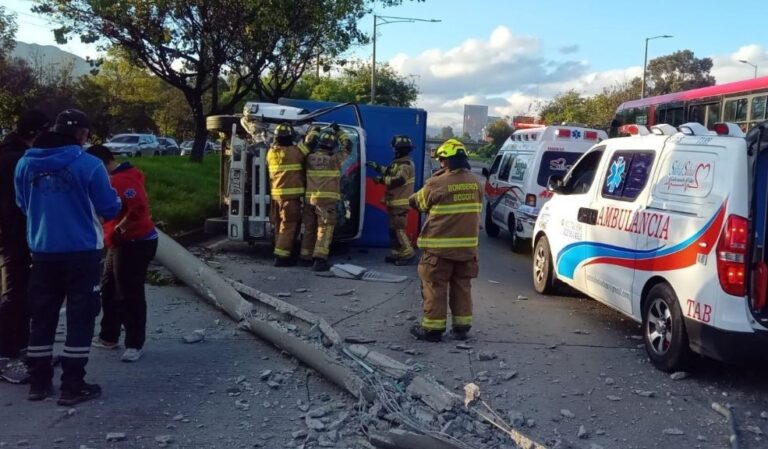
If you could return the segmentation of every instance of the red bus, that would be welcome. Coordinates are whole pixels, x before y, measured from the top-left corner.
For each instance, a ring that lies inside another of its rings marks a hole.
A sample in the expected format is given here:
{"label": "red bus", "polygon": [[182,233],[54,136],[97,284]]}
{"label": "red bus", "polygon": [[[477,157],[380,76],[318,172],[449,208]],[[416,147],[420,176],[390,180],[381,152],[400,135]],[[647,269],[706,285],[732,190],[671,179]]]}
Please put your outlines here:
{"label": "red bus", "polygon": [[753,79],[712,86],[629,101],[621,104],[616,111],[617,117],[622,124],[639,124],[649,126],[665,123],[676,126],[689,122],[698,122],[710,128],[717,122],[733,122],[738,124],[745,132],[758,123],[766,120],[766,102],[768,98],[768,76]]}

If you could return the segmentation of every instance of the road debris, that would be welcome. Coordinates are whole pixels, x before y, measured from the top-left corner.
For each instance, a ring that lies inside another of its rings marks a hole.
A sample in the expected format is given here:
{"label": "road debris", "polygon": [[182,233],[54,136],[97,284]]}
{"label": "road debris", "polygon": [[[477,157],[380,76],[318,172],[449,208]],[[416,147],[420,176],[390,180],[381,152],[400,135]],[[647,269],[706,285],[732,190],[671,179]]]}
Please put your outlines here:
{"label": "road debris", "polygon": [[126,434],[121,432],[115,432],[111,433],[107,433],[106,436],[106,441],[109,442],[117,442],[122,441],[126,439]]}
{"label": "road debris", "polygon": [[688,372],[681,371],[677,371],[679,372],[672,373],[670,376],[671,379],[675,381],[683,380],[690,376]]}
{"label": "road debris", "polygon": [[681,430],[677,428],[667,428],[662,431],[663,435],[678,436],[686,434]]}
{"label": "road debris", "polygon": [[183,339],[184,343],[191,344],[197,343],[201,342],[205,340],[205,329],[198,329],[184,336]]}

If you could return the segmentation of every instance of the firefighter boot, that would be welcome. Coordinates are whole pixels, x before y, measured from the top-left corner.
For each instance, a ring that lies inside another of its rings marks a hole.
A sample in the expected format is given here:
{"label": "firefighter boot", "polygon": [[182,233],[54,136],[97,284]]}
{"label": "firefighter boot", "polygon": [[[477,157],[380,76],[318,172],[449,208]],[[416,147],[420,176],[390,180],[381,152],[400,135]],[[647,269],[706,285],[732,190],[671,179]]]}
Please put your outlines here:
{"label": "firefighter boot", "polygon": [[419,325],[414,325],[410,330],[411,335],[413,335],[416,339],[424,341],[433,342],[441,342],[443,332],[439,331],[431,330],[427,330]]}
{"label": "firefighter boot", "polygon": [[300,258],[298,262],[298,265],[302,267],[312,267],[314,262],[311,258]]}
{"label": "firefighter boot", "polygon": [[274,266],[277,267],[287,267],[296,265],[296,260],[288,257],[276,257],[274,262]]}
{"label": "firefighter boot", "polygon": [[452,336],[455,340],[464,341],[469,338],[468,333],[471,327],[469,326],[454,326],[451,331]]}
{"label": "firefighter boot", "polygon": [[326,259],[319,258],[315,258],[314,261],[313,268],[312,266],[312,271],[318,272],[322,272],[329,271],[330,269],[330,265]]}

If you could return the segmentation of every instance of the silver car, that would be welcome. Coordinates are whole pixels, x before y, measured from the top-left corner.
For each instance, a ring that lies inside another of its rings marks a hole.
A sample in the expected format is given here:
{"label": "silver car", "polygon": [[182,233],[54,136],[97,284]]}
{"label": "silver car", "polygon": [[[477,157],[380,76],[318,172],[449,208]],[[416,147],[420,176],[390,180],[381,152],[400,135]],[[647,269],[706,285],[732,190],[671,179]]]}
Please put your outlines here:
{"label": "silver car", "polygon": [[154,135],[150,134],[118,134],[109,140],[105,145],[114,155],[119,156],[137,157],[148,156],[160,156],[162,151],[160,143]]}

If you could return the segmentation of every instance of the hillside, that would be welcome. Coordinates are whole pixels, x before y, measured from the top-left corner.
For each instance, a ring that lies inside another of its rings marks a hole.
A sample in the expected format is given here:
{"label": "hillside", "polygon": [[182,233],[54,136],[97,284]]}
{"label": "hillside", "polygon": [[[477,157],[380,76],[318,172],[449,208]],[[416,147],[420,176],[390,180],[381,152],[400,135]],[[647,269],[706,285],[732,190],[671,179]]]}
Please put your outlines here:
{"label": "hillside", "polygon": [[46,45],[30,44],[17,41],[12,56],[26,60],[32,66],[51,66],[49,65],[63,66],[71,63],[73,70],[73,76],[79,76],[88,74],[91,68],[88,62],[84,59],[78,56],[51,45]]}

